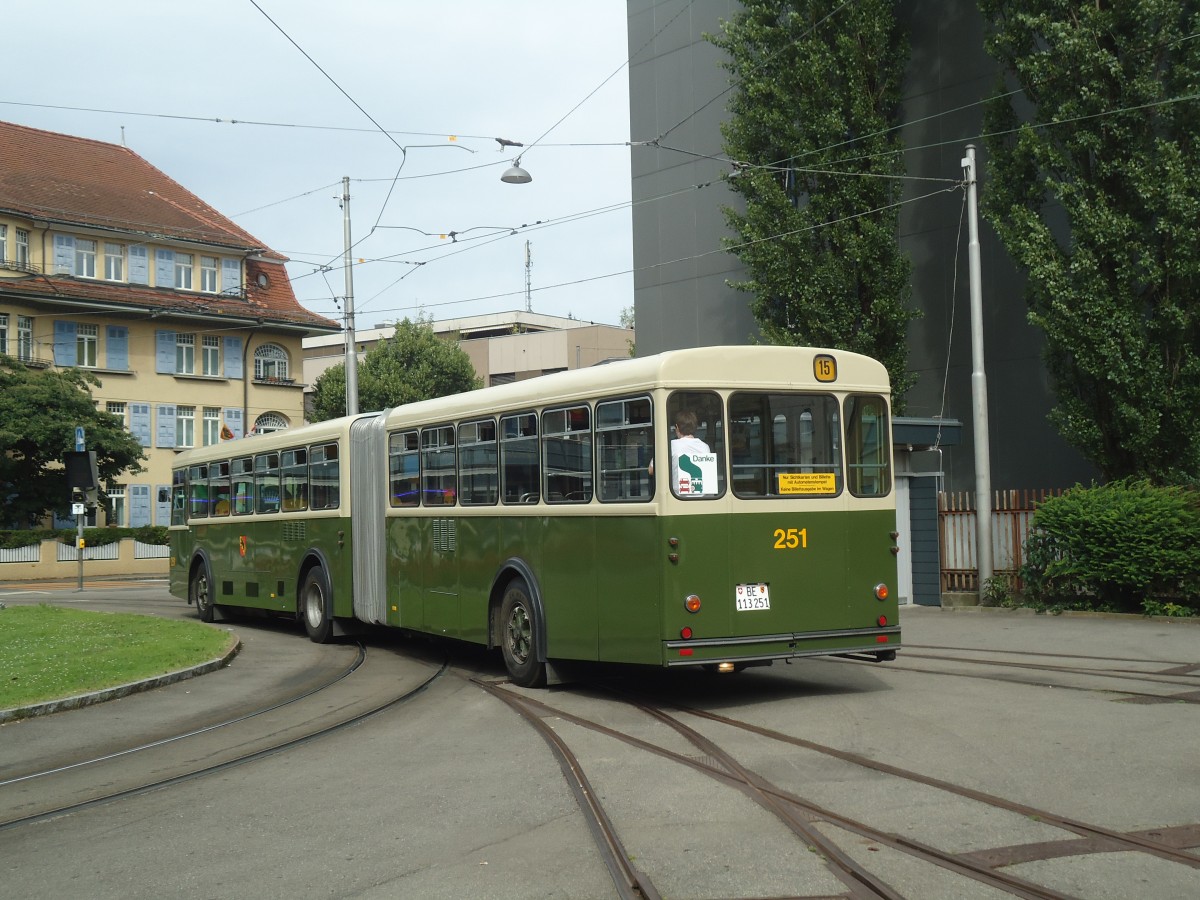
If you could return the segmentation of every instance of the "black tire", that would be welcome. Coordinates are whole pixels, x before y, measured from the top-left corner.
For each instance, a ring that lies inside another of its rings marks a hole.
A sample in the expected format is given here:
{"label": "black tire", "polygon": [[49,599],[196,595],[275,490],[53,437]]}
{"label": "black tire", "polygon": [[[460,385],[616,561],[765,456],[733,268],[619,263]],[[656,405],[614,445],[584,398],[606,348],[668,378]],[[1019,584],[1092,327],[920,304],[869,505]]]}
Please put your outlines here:
{"label": "black tire", "polygon": [[199,619],[207,624],[215,621],[215,607],[212,580],[209,573],[207,563],[201,561],[193,570],[189,584],[189,601],[195,605]]}
{"label": "black tire", "polygon": [[315,643],[328,643],[333,635],[333,598],[327,575],[321,566],[314,566],[306,575],[300,591],[298,606],[298,613],[303,622],[309,638]]}
{"label": "black tire", "polygon": [[518,578],[509,583],[502,598],[498,637],[506,668],[513,683],[525,687],[542,687],[546,682],[546,670],[545,663],[537,659],[537,652],[540,624],[536,617],[529,589],[525,581]]}

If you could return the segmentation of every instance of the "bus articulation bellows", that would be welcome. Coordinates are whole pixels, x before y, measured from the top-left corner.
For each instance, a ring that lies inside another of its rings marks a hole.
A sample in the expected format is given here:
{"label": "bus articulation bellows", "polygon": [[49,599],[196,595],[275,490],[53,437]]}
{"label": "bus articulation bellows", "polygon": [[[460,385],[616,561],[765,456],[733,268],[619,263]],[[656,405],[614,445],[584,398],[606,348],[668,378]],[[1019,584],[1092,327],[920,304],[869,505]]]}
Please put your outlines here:
{"label": "bus articulation bellows", "polygon": [[190,450],[179,455],[172,480],[171,592],[195,605],[202,620],[244,608],[296,617],[314,641],[329,641],[343,626],[360,621],[499,647],[511,680],[525,686],[542,685],[557,659],[730,669],[797,657],[835,655],[891,660],[900,644],[896,584],[896,528],[887,371],[873,359],[838,350],[774,347],[712,347],[676,351],[538,378]]}

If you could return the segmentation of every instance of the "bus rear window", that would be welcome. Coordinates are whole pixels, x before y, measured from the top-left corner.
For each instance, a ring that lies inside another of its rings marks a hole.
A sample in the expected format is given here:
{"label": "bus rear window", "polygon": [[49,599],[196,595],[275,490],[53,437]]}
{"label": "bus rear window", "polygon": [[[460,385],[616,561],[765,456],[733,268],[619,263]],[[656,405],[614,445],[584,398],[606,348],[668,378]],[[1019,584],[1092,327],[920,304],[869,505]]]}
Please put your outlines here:
{"label": "bus rear window", "polygon": [[822,394],[772,393],[734,393],[730,399],[730,452],[733,489],[736,496],[749,499],[763,498],[833,497],[841,492],[843,475],[839,442],[840,427],[838,403],[834,397]]}
{"label": "bus rear window", "polygon": [[723,405],[719,395],[710,391],[676,391],[668,398],[666,426],[670,440],[669,446],[670,468],[668,473],[671,490],[678,498],[690,500],[713,499],[723,495],[726,489],[725,450],[725,431],[723,419]]}

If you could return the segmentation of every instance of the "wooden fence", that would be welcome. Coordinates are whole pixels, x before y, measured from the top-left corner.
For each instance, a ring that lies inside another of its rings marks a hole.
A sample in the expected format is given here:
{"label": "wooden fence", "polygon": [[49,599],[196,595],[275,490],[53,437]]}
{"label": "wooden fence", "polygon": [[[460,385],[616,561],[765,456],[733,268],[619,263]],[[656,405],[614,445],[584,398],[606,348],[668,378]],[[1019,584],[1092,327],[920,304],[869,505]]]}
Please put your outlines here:
{"label": "wooden fence", "polygon": [[[976,506],[974,492],[943,492],[938,495],[941,586],[943,592],[979,592],[976,550]],[[1007,578],[1011,590],[1020,590],[1022,586],[1020,571],[1024,561],[1024,547],[1036,505],[1046,498],[1062,491],[1043,490],[1009,490],[993,492],[992,509],[992,551],[994,576]]]}

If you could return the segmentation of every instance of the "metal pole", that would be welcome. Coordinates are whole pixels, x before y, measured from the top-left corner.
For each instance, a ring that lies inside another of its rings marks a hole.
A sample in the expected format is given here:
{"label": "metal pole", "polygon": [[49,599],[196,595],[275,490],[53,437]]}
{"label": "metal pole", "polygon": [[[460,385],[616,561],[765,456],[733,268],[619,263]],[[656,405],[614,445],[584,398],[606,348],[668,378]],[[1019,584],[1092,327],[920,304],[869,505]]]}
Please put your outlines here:
{"label": "metal pole", "polygon": [[967,186],[969,234],[969,270],[972,352],[972,373],[971,377],[974,432],[975,486],[977,529],[976,527],[978,586],[981,596],[993,572],[990,461],[986,376],[985,372],[982,290],[978,217],[977,178],[978,174],[974,145],[967,145],[966,156],[962,161]]}
{"label": "metal pole", "polygon": [[83,574],[84,540],[83,536],[84,532],[84,514],[76,514],[77,534],[77,542],[76,546],[78,563],[77,564],[77,592],[83,592]]}
{"label": "metal pole", "polygon": [[343,186],[342,204],[344,215],[344,239],[345,297],[345,365],[346,411],[347,415],[358,414],[358,393],[357,360],[353,294],[352,252],[349,183],[349,179],[346,175],[342,180]]}

